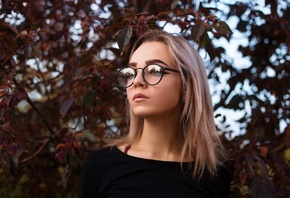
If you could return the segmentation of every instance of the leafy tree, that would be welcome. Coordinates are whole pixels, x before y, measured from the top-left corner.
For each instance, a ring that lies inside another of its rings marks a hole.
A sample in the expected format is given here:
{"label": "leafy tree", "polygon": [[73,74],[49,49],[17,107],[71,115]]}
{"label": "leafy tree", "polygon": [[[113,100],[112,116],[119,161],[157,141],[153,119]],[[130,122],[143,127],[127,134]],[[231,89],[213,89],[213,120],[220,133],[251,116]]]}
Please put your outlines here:
{"label": "leafy tree", "polygon": [[[214,90],[213,95],[220,95],[214,105],[219,129],[231,159],[235,162],[231,197],[290,197],[290,118],[290,63],[290,11],[288,1],[265,1],[262,7],[254,1],[229,4],[219,1],[207,0],[197,4],[193,1],[177,0],[171,1],[167,0],[143,1],[139,0],[91,1],[87,0],[69,1],[48,0],[22,1],[2,0],[0,18],[0,181],[0,197],[76,197],[81,163],[89,152],[103,146],[103,138],[113,138],[127,132],[124,107],[125,95],[116,83],[114,72],[128,62],[128,55],[135,40],[149,29],[158,28],[165,29],[171,25],[178,29],[180,34],[189,40],[210,58],[206,62],[210,81],[218,88],[222,80],[221,74],[227,75],[225,87],[221,90]],[[240,44],[238,51],[248,62],[242,67],[237,65],[228,55],[224,45],[219,46],[218,41],[226,40],[230,42],[236,39],[232,32],[244,35],[247,40],[246,44]],[[235,131],[239,134],[234,136],[226,115],[220,115],[221,109],[228,109],[235,113],[241,113],[241,119],[235,121],[241,126]],[[227,21],[233,20],[237,21],[236,27],[229,28]]]}

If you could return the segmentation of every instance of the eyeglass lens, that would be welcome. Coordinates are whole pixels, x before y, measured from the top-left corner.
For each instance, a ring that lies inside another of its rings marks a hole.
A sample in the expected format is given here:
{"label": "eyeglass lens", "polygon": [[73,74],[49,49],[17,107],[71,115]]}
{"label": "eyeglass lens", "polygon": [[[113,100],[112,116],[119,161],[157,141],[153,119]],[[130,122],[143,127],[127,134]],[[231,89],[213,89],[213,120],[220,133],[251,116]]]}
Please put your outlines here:
{"label": "eyeglass lens", "polygon": [[159,83],[163,75],[165,68],[162,67],[158,65],[148,65],[142,69],[140,68],[135,69],[130,67],[122,68],[124,69],[119,70],[117,75],[118,77],[118,81],[121,86],[126,88],[132,85],[134,80],[137,75],[137,70],[140,69],[142,70],[142,76],[145,82],[150,85],[155,85]]}

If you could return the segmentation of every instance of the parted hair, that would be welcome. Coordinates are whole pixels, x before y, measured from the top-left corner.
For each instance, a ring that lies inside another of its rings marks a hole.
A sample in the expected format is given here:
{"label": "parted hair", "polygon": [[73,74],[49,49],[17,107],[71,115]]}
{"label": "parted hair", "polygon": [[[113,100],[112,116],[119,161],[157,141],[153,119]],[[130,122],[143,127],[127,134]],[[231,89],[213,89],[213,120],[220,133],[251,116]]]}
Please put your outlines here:
{"label": "parted hair", "polygon": [[[140,37],[133,46],[130,57],[143,43],[157,41],[167,45],[170,53],[174,59],[178,70],[180,71],[184,93],[184,104],[180,119],[180,126],[183,132],[184,142],[182,152],[181,161],[187,157],[195,159],[192,173],[194,177],[200,177],[206,169],[211,175],[215,175],[217,168],[221,165],[225,158],[225,151],[218,134],[215,126],[212,103],[205,66],[200,56],[191,43],[182,37],[173,35],[161,30],[150,30]],[[132,111],[128,102],[127,103],[127,116],[130,127],[127,135],[113,142],[109,145],[130,145],[139,140],[141,136],[143,127],[143,118],[137,117]]]}

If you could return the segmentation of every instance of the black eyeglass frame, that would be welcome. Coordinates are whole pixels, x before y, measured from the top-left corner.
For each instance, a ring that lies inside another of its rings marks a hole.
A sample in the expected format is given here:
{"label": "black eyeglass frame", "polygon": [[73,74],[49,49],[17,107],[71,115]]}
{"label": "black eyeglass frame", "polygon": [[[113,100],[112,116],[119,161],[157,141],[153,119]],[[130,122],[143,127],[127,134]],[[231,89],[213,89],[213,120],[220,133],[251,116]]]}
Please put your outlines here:
{"label": "black eyeglass frame", "polygon": [[[158,64],[149,64],[144,67],[145,68],[140,68],[126,67],[122,68],[117,71],[117,80],[119,76],[122,77],[119,74],[122,70],[130,68],[131,70],[132,68],[134,72],[134,76],[131,84],[125,86],[120,84],[118,79],[118,81],[119,85],[124,88],[127,88],[133,85],[135,79],[137,75],[137,70],[142,70],[142,77],[144,81],[145,82],[149,85],[157,85],[162,79],[164,74],[171,74],[165,71],[169,71],[177,73],[180,73],[180,71],[175,69],[170,68],[162,66]],[[160,67],[161,69],[161,75],[159,80],[155,83],[148,83],[145,77],[146,73],[144,72],[147,67],[152,66],[152,65],[156,65]]]}

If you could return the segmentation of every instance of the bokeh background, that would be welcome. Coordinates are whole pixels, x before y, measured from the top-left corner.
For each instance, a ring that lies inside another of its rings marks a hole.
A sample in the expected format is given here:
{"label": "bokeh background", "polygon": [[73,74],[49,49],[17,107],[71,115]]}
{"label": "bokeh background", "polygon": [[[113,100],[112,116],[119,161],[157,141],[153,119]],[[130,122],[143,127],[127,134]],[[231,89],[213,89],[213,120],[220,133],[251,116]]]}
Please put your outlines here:
{"label": "bokeh background", "polygon": [[0,5],[0,197],[77,197],[78,184],[82,162],[89,153],[102,147],[106,138],[115,138],[126,133],[129,129],[125,119],[125,92],[116,84],[115,71],[119,68],[125,66],[133,43],[147,30],[157,28],[185,37],[198,49],[205,63],[213,99],[217,129],[229,153],[229,164],[233,171],[231,197],[290,197],[290,64],[290,6],[288,0],[255,0],[249,1],[205,0],[201,1],[179,0],[110,0],[37,0],[31,1],[21,0],[1,0]]}

